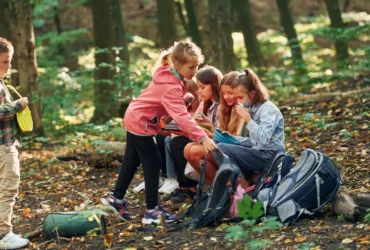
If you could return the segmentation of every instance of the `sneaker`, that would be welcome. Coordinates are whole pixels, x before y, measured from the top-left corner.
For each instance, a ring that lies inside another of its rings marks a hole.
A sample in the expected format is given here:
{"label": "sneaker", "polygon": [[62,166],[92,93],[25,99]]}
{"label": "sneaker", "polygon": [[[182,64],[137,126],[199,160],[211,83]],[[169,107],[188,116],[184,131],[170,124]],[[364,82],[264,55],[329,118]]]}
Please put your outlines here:
{"label": "sneaker", "polygon": [[119,217],[124,220],[129,220],[130,218],[129,214],[127,213],[128,203],[127,201],[119,202],[117,200],[113,195],[111,195],[106,198],[102,198],[101,201],[103,205],[110,206],[114,208],[114,210]]}
{"label": "sneaker", "polygon": [[[145,191],[145,181],[144,181],[141,183],[133,189],[133,192],[138,193],[143,192],[141,191]],[[163,182],[162,178],[159,179],[159,183],[158,187],[161,187],[163,185],[164,181]]]}
{"label": "sneaker", "polygon": [[181,203],[185,201],[188,197],[191,201],[193,199],[196,193],[188,189],[184,189],[186,190],[180,190],[182,191],[177,194],[178,195],[172,196],[170,200],[175,203]]}
{"label": "sneaker", "polygon": [[179,184],[176,179],[171,178],[167,178],[164,183],[160,189],[158,190],[160,193],[164,193],[169,194],[175,190],[179,188]]}
{"label": "sneaker", "polygon": [[147,209],[146,209],[143,220],[142,221],[143,224],[153,224],[151,223],[160,224],[161,222],[161,220],[160,215],[163,214],[164,216],[165,222],[171,222],[177,219],[177,217],[172,215],[166,210],[160,206],[156,206],[154,210],[151,212]]}
{"label": "sneaker", "polygon": [[182,192],[183,191],[179,188],[176,189],[170,193],[166,195],[162,198],[162,201],[167,201],[171,200],[171,198],[178,195],[178,193]]}
{"label": "sneaker", "polygon": [[25,247],[29,244],[29,240],[27,239],[22,238],[20,235],[17,235],[11,232],[10,232],[4,236],[0,241],[0,249],[16,249]]}

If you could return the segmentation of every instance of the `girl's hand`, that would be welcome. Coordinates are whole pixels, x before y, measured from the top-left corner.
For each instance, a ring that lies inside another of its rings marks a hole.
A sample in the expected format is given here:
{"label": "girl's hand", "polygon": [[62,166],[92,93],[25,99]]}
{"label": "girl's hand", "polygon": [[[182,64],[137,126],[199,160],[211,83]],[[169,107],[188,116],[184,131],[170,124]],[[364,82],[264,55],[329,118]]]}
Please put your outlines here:
{"label": "girl's hand", "polygon": [[194,119],[198,122],[196,123],[200,123],[210,127],[210,131],[213,133],[215,129],[215,127],[213,123],[209,120],[207,116],[206,116],[201,112],[198,113],[200,114],[202,118],[201,119],[197,117]]}
{"label": "girl's hand", "polygon": [[207,138],[202,141],[202,144],[205,148],[207,152],[211,152],[216,150],[218,149],[215,143],[214,142],[214,141],[207,137]]}
{"label": "girl's hand", "polygon": [[213,138],[213,133],[207,129],[205,128],[203,128],[203,129],[209,138]]}
{"label": "girl's hand", "polygon": [[246,123],[249,123],[250,119],[251,121],[252,119],[249,112],[248,108],[245,108],[242,103],[238,103],[235,107],[236,107],[236,111],[240,117],[246,121]]}
{"label": "girl's hand", "polygon": [[226,134],[230,136],[234,136],[227,131],[223,131],[220,133],[225,134]]}

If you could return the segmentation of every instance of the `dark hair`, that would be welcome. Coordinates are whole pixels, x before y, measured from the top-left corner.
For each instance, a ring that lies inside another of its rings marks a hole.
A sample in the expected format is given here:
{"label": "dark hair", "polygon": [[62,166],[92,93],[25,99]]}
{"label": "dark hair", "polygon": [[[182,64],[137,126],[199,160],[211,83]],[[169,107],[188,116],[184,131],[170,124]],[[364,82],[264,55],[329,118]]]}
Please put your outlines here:
{"label": "dark hair", "polygon": [[255,95],[252,101],[255,103],[262,102],[264,102],[269,99],[269,96],[267,88],[263,85],[259,78],[252,69],[247,68],[243,70],[243,71],[234,81],[232,84],[232,88],[234,88],[241,85],[245,87],[247,91],[247,95],[251,98],[250,92],[255,91]]}
{"label": "dark hair", "polygon": [[0,37],[0,53],[3,53],[11,51],[13,52],[14,51],[13,46],[11,42],[4,38]]}
{"label": "dark hair", "polygon": [[[236,135],[238,129],[240,117],[239,115],[235,114],[234,107],[230,107],[226,102],[222,95],[222,93],[220,93],[220,112],[219,119],[220,129],[224,131],[228,131],[231,134]],[[240,74],[240,73],[236,71],[233,71],[226,74],[221,81],[220,87],[224,86],[222,85],[232,86],[232,84],[235,80]]]}
{"label": "dark hair", "polygon": [[[221,71],[216,68],[212,66],[207,65],[200,69],[196,76],[196,79],[203,84],[207,85],[211,85],[214,98],[216,102],[219,102],[220,96],[220,84],[222,77],[223,77]],[[204,102],[203,113],[206,114],[209,108],[212,104],[213,103],[209,100],[205,101]]]}

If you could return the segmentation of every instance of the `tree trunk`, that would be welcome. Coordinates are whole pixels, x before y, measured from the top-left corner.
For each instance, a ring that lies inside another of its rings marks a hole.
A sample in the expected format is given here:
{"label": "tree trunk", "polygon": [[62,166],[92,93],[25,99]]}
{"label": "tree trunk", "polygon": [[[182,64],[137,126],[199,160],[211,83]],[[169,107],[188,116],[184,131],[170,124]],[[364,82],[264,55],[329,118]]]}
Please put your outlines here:
{"label": "tree trunk", "polygon": [[183,12],[182,6],[180,1],[175,1],[175,5],[177,12],[178,16],[183,27],[185,31],[187,36],[190,36],[188,24],[187,23],[184,15]]}
{"label": "tree trunk", "polygon": [[306,70],[306,66],[303,60],[302,54],[299,42],[297,36],[296,31],[294,27],[294,23],[288,6],[288,0],[276,0],[280,15],[281,23],[282,26],[289,42],[289,46],[291,50],[292,54],[292,57],[295,69],[300,73],[304,73]]}
{"label": "tree trunk", "polygon": [[114,42],[115,36],[113,27],[114,27],[110,11],[112,2],[97,0],[91,0],[91,5],[93,17],[94,35],[95,49],[96,47],[95,56],[94,87],[94,94],[95,98],[94,101],[95,109],[92,122],[99,123],[103,123],[117,115],[117,101],[118,97],[117,92],[117,84],[113,81],[115,73],[115,55],[111,48],[115,46]]}
{"label": "tree trunk", "polygon": [[116,44],[115,47],[117,47],[119,60],[115,68],[120,70],[116,72],[116,76],[120,81],[120,86],[118,108],[118,114],[121,118],[123,116],[131,100],[132,100],[133,90],[130,85],[129,80],[129,55],[123,22],[121,4],[120,0],[108,0],[112,3],[110,4],[111,10],[111,14],[113,21],[113,26]]}
{"label": "tree trunk", "polygon": [[233,50],[232,30],[231,19],[231,6],[230,1],[218,0],[209,0],[208,3],[209,12],[209,16],[210,38],[212,44],[211,47],[211,54],[210,63],[219,69],[223,72],[227,72],[235,69],[235,56]]}
{"label": "tree trunk", "polygon": [[247,50],[248,60],[249,64],[253,66],[260,67],[264,66],[263,57],[260,48],[255,29],[253,18],[251,14],[251,9],[249,0],[234,0],[236,6],[235,6],[238,12],[238,19],[243,33],[245,46]]}
{"label": "tree trunk", "polygon": [[350,4],[350,0],[345,0],[343,6],[343,12],[347,12],[347,10]]}
{"label": "tree trunk", "polygon": [[175,13],[174,8],[174,1],[172,0],[157,0],[157,7],[158,27],[158,31],[160,39],[160,47],[165,48],[167,48],[173,45],[176,39]]}
{"label": "tree trunk", "polygon": [[31,4],[29,0],[12,0],[10,1],[2,1],[1,5],[4,9],[5,15],[10,24],[9,26],[14,40],[15,55],[13,56],[16,58],[20,88],[20,92],[23,96],[27,96],[29,99],[29,106],[32,114],[33,122],[33,132],[39,135],[43,135],[44,131],[42,126],[41,115],[40,94],[39,90],[37,66],[35,47],[35,40],[31,12]]}
{"label": "tree trunk", "polygon": [[188,24],[189,34],[192,38],[193,41],[201,48],[202,48],[202,41],[199,30],[196,16],[193,3],[193,0],[185,0],[184,3],[185,3],[185,7],[187,14],[188,20]]}
{"label": "tree trunk", "polygon": [[[329,16],[331,22],[331,26],[336,30],[340,31],[345,28],[343,22],[339,5],[339,1],[337,0],[325,0],[325,2]],[[341,61],[349,58],[347,40],[336,38],[335,41],[336,54],[337,60]]]}

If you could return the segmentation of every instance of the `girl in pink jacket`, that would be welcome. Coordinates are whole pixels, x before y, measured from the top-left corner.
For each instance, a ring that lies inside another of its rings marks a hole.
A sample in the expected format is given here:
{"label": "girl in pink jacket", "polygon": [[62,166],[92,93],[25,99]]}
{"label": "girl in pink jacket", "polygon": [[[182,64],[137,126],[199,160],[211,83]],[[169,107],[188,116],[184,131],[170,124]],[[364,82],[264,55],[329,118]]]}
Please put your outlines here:
{"label": "girl in pink jacket", "polygon": [[207,151],[213,151],[217,149],[216,145],[196,123],[188,112],[183,100],[186,84],[185,79],[190,79],[196,74],[199,64],[203,62],[203,56],[199,47],[198,47],[187,38],[185,41],[179,42],[169,49],[162,52],[157,64],[160,64],[153,72],[152,82],[136,99],[131,102],[124,117],[124,125],[127,130],[126,147],[122,166],[116,184],[113,195],[103,199],[103,204],[113,206],[118,212],[123,219],[128,219],[127,208],[127,203],[123,199],[138,167],[141,163],[144,174],[146,201],[146,210],[142,222],[143,224],[160,223],[159,213],[165,214],[166,223],[174,220],[177,218],[158,205],[158,188],[161,163],[162,160],[155,139],[155,135],[160,131],[160,118],[169,114],[180,128],[185,135],[197,142],[201,143]]}

